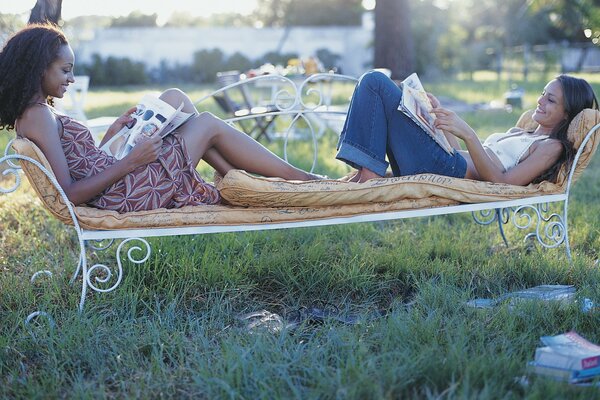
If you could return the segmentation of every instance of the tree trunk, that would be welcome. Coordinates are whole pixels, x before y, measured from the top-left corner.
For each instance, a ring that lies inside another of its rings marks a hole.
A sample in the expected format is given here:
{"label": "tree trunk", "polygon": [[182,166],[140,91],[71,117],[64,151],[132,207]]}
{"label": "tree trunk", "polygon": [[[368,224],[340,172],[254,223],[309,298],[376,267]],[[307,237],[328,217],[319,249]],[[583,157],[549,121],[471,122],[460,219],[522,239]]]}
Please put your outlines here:
{"label": "tree trunk", "polygon": [[391,70],[392,78],[399,80],[403,79],[413,72],[415,67],[415,60],[413,39],[412,35],[410,17],[409,0],[377,0],[375,11],[375,43],[374,68],[386,68]]}
{"label": "tree trunk", "polygon": [[37,1],[30,14],[29,24],[36,23],[44,23],[49,22],[57,24],[61,18],[62,0],[37,0]]}

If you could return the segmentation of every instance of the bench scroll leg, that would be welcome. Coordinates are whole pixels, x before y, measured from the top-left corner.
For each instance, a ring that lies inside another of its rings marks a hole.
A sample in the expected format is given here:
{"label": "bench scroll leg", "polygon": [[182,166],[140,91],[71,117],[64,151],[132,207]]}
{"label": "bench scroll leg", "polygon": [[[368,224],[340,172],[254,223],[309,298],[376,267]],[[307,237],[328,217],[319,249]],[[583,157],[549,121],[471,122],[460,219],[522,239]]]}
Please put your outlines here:
{"label": "bench scroll leg", "polygon": [[499,229],[500,234],[507,248],[509,245],[503,227],[503,226],[509,222],[511,209],[509,208],[497,208],[494,210],[483,210],[476,212],[472,212],[472,216],[476,223],[483,225],[489,225],[496,221],[497,221]]}
{"label": "bench scroll leg", "polygon": [[564,221],[563,219],[564,231],[564,237],[565,249],[567,257],[568,260],[571,265],[573,263],[568,232],[568,196],[564,203],[563,213]]}
{"label": "bench scroll leg", "polygon": [[534,230],[525,236],[524,240],[537,239],[537,242],[545,248],[554,248],[565,243],[569,260],[571,262],[571,256],[567,233],[566,212],[562,215],[559,213],[550,213],[548,203],[543,204],[529,205],[521,206],[515,209],[512,223],[519,229],[523,229]]}
{"label": "bench scroll leg", "polygon": [[[81,312],[84,306],[88,287],[94,291],[102,293],[110,292],[116,289],[121,283],[123,274],[122,257],[122,252],[125,245],[130,242],[135,241],[141,242],[143,246],[136,245],[127,249],[126,254],[129,261],[135,264],[141,264],[148,260],[151,254],[151,248],[148,242],[142,238],[129,238],[122,241],[117,248],[116,253],[117,268],[115,274],[109,266],[99,263],[95,264],[88,269],[86,260],[83,258],[82,271],[82,280],[83,278],[81,297],[79,307]],[[96,250],[106,250],[112,243],[112,239],[109,244],[105,246],[91,246]],[[106,288],[98,286],[105,285],[113,279],[114,274],[115,283]]]}
{"label": "bench scroll leg", "polygon": [[[10,193],[15,191],[20,185],[21,181],[21,177],[20,173],[21,167],[12,161],[28,162],[36,166],[39,170],[43,172],[60,194],[68,210],[71,221],[76,232],[80,249],[80,253],[78,265],[74,273],[73,280],[78,274],[81,267],[85,271],[86,260],[85,247],[82,235],[82,230],[78,222],[74,209],[65,193],[52,173],[45,168],[42,164],[33,158],[16,154],[8,154],[8,149],[11,143],[9,141],[4,157],[0,158],[0,164],[6,162],[9,167],[3,171],[3,175],[7,175],[12,174],[15,178],[15,184],[8,188],[0,187],[0,193]],[[34,318],[38,316],[45,316],[51,320],[51,318],[46,312],[40,311],[36,311],[28,316],[25,322],[27,325]],[[32,280],[33,282],[42,272],[33,275]]]}

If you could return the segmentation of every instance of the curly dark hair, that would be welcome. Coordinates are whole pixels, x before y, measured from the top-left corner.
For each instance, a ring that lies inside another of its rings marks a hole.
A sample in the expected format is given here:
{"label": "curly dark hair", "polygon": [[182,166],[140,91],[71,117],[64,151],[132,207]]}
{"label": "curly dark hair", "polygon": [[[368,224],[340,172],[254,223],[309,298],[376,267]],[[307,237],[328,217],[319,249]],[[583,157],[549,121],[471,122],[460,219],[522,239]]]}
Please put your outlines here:
{"label": "curly dark hair", "polygon": [[551,134],[550,137],[559,141],[563,144],[563,151],[557,163],[556,163],[533,182],[538,183],[545,180],[553,182],[556,182],[561,166],[565,165],[570,168],[574,160],[576,152],[571,141],[568,138],[568,129],[571,122],[579,113],[585,109],[594,109],[598,110],[598,103],[592,87],[586,80],[563,74],[555,78],[561,85],[563,93],[563,102],[567,118],[558,125]]}
{"label": "curly dark hair", "polygon": [[32,24],[14,34],[6,43],[0,54],[0,97],[2,101],[0,105],[0,128],[9,130],[14,129],[15,121],[22,115],[34,96],[40,89],[43,75],[47,68],[56,60],[60,47],[69,44],[64,34],[57,26],[50,24]]}

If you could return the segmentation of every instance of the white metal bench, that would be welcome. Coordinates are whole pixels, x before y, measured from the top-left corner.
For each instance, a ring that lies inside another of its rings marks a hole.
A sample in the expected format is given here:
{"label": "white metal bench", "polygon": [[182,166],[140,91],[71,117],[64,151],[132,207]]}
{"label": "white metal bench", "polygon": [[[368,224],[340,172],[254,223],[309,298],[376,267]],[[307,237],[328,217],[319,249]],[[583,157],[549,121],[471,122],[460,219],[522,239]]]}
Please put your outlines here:
{"label": "white metal bench", "polygon": [[[527,229],[527,238],[535,238],[544,248],[552,248],[564,245],[567,257],[571,261],[571,252],[568,233],[568,209],[572,183],[583,151],[590,140],[596,140],[594,135],[600,126],[596,124],[586,134],[577,152],[574,165],[570,169],[563,193],[492,202],[476,203],[345,216],[303,221],[271,222],[244,224],[184,226],[169,228],[99,230],[82,228],[73,207],[51,172],[41,163],[32,157],[10,153],[8,145],[4,155],[0,160],[0,168],[5,168],[3,175],[15,175],[15,184],[10,187],[0,187],[0,192],[7,193],[15,191],[20,185],[20,163],[32,163],[54,184],[68,209],[79,243],[79,262],[71,280],[72,284],[81,275],[82,282],[79,310],[83,310],[88,289],[101,293],[113,291],[119,286],[123,275],[122,259],[126,257],[133,263],[142,263],[150,257],[151,247],[146,238],[155,237],[292,228],[391,220],[418,217],[471,212],[476,222],[485,225],[496,223],[505,242],[503,226],[512,222],[518,229]],[[233,85],[247,85],[262,79],[278,80],[283,85],[274,98],[279,109],[273,114],[290,116],[291,122],[284,135],[284,157],[287,158],[287,147],[295,135],[295,125],[301,120],[305,122],[315,149],[312,170],[317,163],[317,132],[322,129],[314,125],[326,121],[318,119],[320,115],[337,115],[343,118],[346,111],[344,107],[334,108],[324,104],[320,86],[313,83],[321,81],[332,82],[356,82],[355,78],[340,75],[316,74],[297,84],[283,77],[276,76],[256,77]],[[87,251],[107,250],[115,240],[122,240],[116,248],[116,267],[99,264],[88,266]],[[562,202],[562,212],[550,212],[547,204]],[[229,85],[197,101],[200,105],[220,91],[231,89]],[[231,118],[227,121],[233,125],[239,120],[253,116]],[[42,310],[29,315],[27,321],[39,315],[46,315]],[[40,271],[31,277],[32,282],[41,274],[50,272]],[[306,101],[307,94],[313,101]]]}

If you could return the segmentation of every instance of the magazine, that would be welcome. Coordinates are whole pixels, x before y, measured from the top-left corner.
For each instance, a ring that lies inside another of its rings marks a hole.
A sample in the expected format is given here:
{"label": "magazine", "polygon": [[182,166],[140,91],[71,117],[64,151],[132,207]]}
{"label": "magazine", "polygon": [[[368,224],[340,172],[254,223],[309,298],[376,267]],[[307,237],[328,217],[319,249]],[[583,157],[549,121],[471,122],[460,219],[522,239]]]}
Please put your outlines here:
{"label": "magazine", "polygon": [[534,287],[507,293],[494,299],[480,298],[473,299],[467,302],[467,305],[476,308],[492,308],[504,301],[508,299],[527,299],[545,301],[552,301],[557,300],[561,301],[568,300],[573,300],[576,294],[575,286],[571,285],[540,285]]}
{"label": "magazine", "polygon": [[450,154],[454,154],[454,149],[450,144],[442,131],[434,127],[435,115],[431,113],[432,107],[431,103],[416,73],[413,73],[402,82],[402,99],[398,107],[398,109],[407,115],[439,144],[444,150]]}
{"label": "magazine", "polygon": [[144,95],[139,103],[137,104],[135,112],[132,114],[133,120],[125,126],[101,147],[102,150],[118,159],[124,158],[141,139],[148,137],[153,137],[157,135],[164,137],[172,132],[176,129],[191,117],[193,113],[182,112],[183,102],[177,109],[153,95]]}

